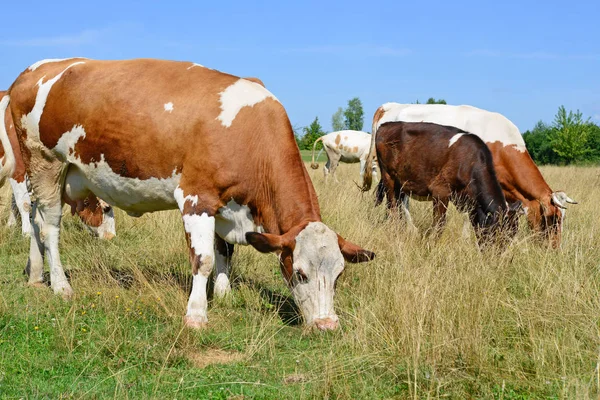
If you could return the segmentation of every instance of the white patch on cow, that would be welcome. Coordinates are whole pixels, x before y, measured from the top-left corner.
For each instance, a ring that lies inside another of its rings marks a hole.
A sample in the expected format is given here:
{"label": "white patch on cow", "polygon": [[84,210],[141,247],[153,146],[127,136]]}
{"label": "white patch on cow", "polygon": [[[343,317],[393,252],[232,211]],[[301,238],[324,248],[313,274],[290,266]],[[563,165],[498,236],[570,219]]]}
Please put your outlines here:
{"label": "white patch on cow", "polygon": [[59,62],[77,58],[84,58],[82,57],[70,57],[72,58],[54,59],[47,59],[41,60],[31,65],[28,69],[31,71],[33,71],[42,65],[49,63]]}
{"label": "white patch on cow", "polygon": [[421,104],[409,104],[387,103],[382,106],[384,113],[374,127],[375,131],[382,123],[395,121],[414,122],[426,122],[455,127],[478,136],[486,143],[500,142],[505,146],[511,146],[521,152],[526,152],[526,147],[523,138],[517,127],[509,120],[501,114],[465,105],[456,106],[435,104],[431,105]]}
{"label": "white patch on cow", "polygon": [[174,192],[174,196],[178,206],[179,210],[183,212],[184,206],[187,201],[190,201],[192,206],[196,206],[198,203],[198,196],[196,195],[190,195],[184,196],[184,193],[182,189],[178,186],[175,190]]}
{"label": "white patch on cow", "polygon": [[460,139],[464,134],[465,133],[459,133],[455,135],[450,139],[448,147],[450,147]]}
{"label": "white patch on cow", "polygon": [[164,104],[164,110],[170,113],[172,113],[174,107],[172,102],[167,102],[169,103]]}
{"label": "white patch on cow", "polygon": [[90,191],[109,204],[119,207],[131,215],[141,216],[143,213],[178,208],[173,193],[179,182],[181,175],[174,170],[171,176],[167,178],[158,178],[152,177],[147,179],[129,178],[116,174],[105,160],[102,153],[100,161],[84,165],[79,159],[69,155],[67,159],[71,164],[65,180],[65,192],[70,199],[84,199]]}
{"label": "white patch on cow", "polygon": [[18,182],[12,178],[8,178],[12,189],[15,202],[17,208],[20,215],[21,220],[22,234],[25,236],[30,235],[31,231],[30,217],[31,203],[30,197],[28,191],[26,181]]}
{"label": "white patch on cow", "polygon": [[[227,294],[231,292],[231,287],[230,282],[228,276],[224,273],[219,273],[215,280],[214,289],[214,293],[216,297],[223,297],[227,295]],[[216,254],[217,260],[220,255]]]}
{"label": "white patch on cow", "polygon": [[76,144],[80,139],[86,137],[86,133],[82,125],[75,125],[71,130],[63,134],[59,139],[53,151],[56,151],[64,155],[68,155],[72,151],[73,151]]}
{"label": "white patch on cow", "polygon": [[214,242],[215,218],[210,216],[206,213],[202,213],[201,215],[193,214],[187,214],[183,215],[184,227],[185,231],[190,235],[191,246],[194,250],[195,254],[199,256],[212,254],[214,250]]}
{"label": "white patch on cow", "polygon": [[230,127],[233,121],[242,108],[247,107],[251,107],[270,97],[276,101],[279,100],[265,88],[257,83],[242,79],[240,79],[220,93],[221,112],[217,118],[223,126]]}
{"label": "white patch on cow", "polygon": [[216,218],[216,232],[221,238],[230,243],[247,245],[245,234],[248,232],[262,232],[262,227],[255,225],[250,209],[247,205],[240,205],[231,199],[226,206],[219,208]]}
{"label": "white patch on cow", "polygon": [[292,291],[295,299],[301,309],[307,324],[311,324],[317,319],[326,319],[337,322],[338,318],[335,312],[333,302],[335,281],[344,269],[344,259],[340,251],[337,234],[321,222],[310,222],[296,237],[296,243],[293,253],[293,268],[295,273],[301,271],[309,279],[305,282],[293,284]]}
{"label": "white patch on cow", "polygon": [[27,138],[39,141],[40,136],[39,127],[39,123],[51,88],[62,76],[67,70],[76,65],[83,64],[86,62],[81,61],[71,64],[53,78],[43,83],[44,75],[37,83],[38,89],[34,106],[30,113],[22,116],[22,126],[27,130]]}
{"label": "white patch on cow", "polygon": [[192,65],[187,68],[189,70],[195,67],[196,67],[207,68],[202,65],[197,63],[192,63]]}
{"label": "white patch on cow", "polygon": [[193,274],[192,289],[188,302],[186,316],[187,322],[198,323],[203,324],[208,322],[207,313],[207,297],[206,290],[208,281],[208,277],[199,273],[194,275]]}

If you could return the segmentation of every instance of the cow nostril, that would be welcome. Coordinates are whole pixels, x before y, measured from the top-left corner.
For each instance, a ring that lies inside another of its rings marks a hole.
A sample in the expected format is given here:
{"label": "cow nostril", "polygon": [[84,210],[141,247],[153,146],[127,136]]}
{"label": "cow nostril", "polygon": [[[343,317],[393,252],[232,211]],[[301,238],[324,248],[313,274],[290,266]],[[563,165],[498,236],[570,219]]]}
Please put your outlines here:
{"label": "cow nostril", "polygon": [[104,208],[103,206],[103,211],[104,213],[108,213],[112,211],[112,207],[110,206],[105,206]]}

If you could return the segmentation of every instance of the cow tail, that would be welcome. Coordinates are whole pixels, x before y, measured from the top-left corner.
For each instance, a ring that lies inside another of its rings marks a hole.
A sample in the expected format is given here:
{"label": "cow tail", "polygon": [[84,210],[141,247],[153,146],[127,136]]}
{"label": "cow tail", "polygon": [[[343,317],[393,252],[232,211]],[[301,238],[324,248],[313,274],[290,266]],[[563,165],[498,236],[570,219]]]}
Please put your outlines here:
{"label": "cow tail", "polygon": [[366,161],[365,165],[365,169],[363,177],[363,182],[361,190],[365,192],[370,190],[372,185],[373,175],[372,167],[373,161],[375,157],[376,147],[376,135],[378,127],[378,124],[385,111],[382,107],[379,107],[375,113],[373,119],[372,127],[371,142],[369,152]]}
{"label": "cow tail", "polygon": [[0,116],[1,120],[0,127],[0,142],[2,145],[5,153],[4,162],[0,169],[0,187],[2,187],[8,177],[12,176],[15,168],[15,156],[10,142],[5,124],[5,114],[9,104],[10,99],[10,95],[5,95],[0,101]]}
{"label": "cow tail", "polygon": [[[311,168],[314,169],[318,169],[319,165],[317,161],[317,163],[315,163],[315,155],[316,146],[318,142],[323,140],[323,137],[320,137],[316,139],[313,145],[312,153],[312,157]],[[320,152],[319,155],[321,154]]]}

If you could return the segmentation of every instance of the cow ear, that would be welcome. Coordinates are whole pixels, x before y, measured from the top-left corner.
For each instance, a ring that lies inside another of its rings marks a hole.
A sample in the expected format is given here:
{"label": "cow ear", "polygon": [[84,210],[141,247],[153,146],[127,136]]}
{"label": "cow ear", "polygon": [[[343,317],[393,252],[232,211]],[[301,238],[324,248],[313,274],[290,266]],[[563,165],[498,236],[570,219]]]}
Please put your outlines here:
{"label": "cow ear", "polygon": [[266,233],[246,232],[246,241],[257,250],[262,253],[269,253],[279,251],[281,251],[283,247],[283,241],[282,236],[278,235],[270,234]]}
{"label": "cow ear", "polygon": [[347,241],[338,234],[338,242],[340,250],[345,260],[352,263],[357,263],[370,261],[375,258],[375,253],[364,249],[356,245],[351,242]]}

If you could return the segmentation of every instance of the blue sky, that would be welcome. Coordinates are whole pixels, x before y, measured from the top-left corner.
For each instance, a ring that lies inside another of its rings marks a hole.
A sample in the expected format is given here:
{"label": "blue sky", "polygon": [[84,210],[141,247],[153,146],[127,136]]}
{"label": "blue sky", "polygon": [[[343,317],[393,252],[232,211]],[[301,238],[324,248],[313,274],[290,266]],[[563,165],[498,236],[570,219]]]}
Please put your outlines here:
{"label": "blue sky", "polygon": [[103,0],[99,2],[49,1],[11,2],[3,7],[3,32],[0,43],[3,58],[0,64],[0,87],[7,88],[23,69],[39,59],[78,56],[105,59],[148,57],[191,61],[241,76],[258,76],[281,101],[295,126],[306,126],[317,116],[326,130],[331,130],[331,115],[352,97],[359,96],[365,109],[365,130],[370,131],[369,123],[376,108],[387,101],[409,102],[430,97],[443,98],[450,104],[469,104],[504,114],[524,132],[541,119],[550,123],[559,105],[577,109],[600,124],[600,1],[429,1],[417,2],[389,1],[370,2],[349,0],[344,2],[310,1],[295,2],[277,1],[177,2]]}

